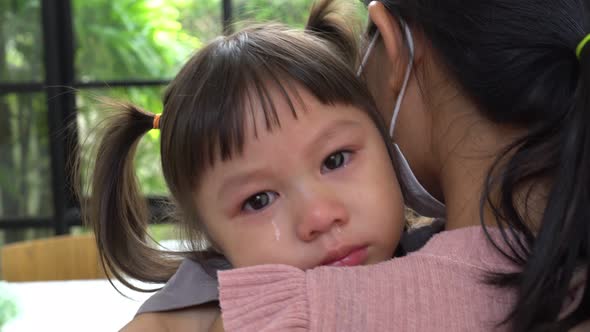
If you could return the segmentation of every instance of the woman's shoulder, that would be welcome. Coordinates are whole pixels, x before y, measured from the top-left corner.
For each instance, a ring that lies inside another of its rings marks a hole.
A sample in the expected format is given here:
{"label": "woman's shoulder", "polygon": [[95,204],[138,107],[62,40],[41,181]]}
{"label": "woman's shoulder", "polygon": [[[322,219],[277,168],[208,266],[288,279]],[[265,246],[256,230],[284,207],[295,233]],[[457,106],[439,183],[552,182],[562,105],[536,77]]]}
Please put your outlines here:
{"label": "woman's shoulder", "polygon": [[519,268],[510,260],[505,257],[501,252],[508,250],[507,244],[503,238],[502,233],[498,228],[488,226],[484,228],[480,226],[473,226],[469,227],[443,231],[434,235],[430,239],[421,249],[411,253],[402,260],[396,261],[400,265],[404,265],[410,262],[420,261],[427,264],[436,261],[436,266],[444,266],[448,268],[463,268],[474,269],[482,271],[505,272],[516,272]]}
{"label": "woman's shoulder", "polygon": [[134,319],[121,329],[122,332],[127,332],[176,331],[208,331],[211,326],[220,313],[219,306],[215,303],[211,303],[178,310],[163,312],[154,312],[139,314]]}

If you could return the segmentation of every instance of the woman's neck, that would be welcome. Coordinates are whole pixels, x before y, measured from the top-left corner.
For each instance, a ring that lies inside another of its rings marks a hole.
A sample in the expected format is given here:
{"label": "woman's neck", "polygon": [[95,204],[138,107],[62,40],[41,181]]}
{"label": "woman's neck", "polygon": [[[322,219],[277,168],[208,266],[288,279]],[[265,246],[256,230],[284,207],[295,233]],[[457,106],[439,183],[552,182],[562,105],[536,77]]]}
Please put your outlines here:
{"label": "woman's neck", "polygon": [[[439,139],[439,156],[442,167],[440,173],[441,185],[447,208],[447,230],[481,224],[481,201],[489,171],[498,157],[506,147],[523,134],[523,130],[497,125],[482,117],[474,108],[470,108],[468,102],[461,105],[453,104],[448,111],[442,110],[437,123],[443,125],[437,130]],[[495,225],[495,218],[490,205],[486,203],[483,210],[483,221],[489,225]],[[496,186],[490,197],[494,203],[498,201],[499,195]]]}

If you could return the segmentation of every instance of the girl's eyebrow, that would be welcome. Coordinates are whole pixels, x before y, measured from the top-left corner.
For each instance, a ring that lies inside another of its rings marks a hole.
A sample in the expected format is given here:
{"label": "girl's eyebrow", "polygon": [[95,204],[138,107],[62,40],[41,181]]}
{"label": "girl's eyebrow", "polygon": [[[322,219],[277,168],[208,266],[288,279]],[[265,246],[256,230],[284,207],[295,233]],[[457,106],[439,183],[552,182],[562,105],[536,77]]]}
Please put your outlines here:
{"label": "girl's eyebrow", "polygon": [[218,199],[225,197],[229,191],[235,188],[244,184],[252,181],[256,179],[265,179],[267,172],[263,169],[255,169],[253,170],[248,170],[242,171],[237,174],[225,178],[219,190],[217,195]]}
{"label": "girl's eyebrow", "polygon": [[362,127],[361,123],[355,120],[347,119],[341,119],[330,124],[323,129],[312,139],[306,144],[305,150],[305,155],[312,155],[317,148],[322,145],[322,142],[327,140],[336,135],[346,130],[353,130],[358,129]]}
{"label": "girl's eyebrow", "polygon": [[[353,130],[357,130],[362,127],[361,123],[359,121],[348,119],[341,119],[331,123],[316,133],[314,137],[307,142],[303,150],[305,156],[310,156],[317,150],[319,146],[322,146],[322,142],[328,140],[334,136],[339,135],[344,131]],[[259,179],[264,179],[268,173],[264,168],[255,168],[248,170],[240,170],[237,174],[233,174],[225,178],[217,194],[218,200],[227,195],[227,192],[246,183]]]}

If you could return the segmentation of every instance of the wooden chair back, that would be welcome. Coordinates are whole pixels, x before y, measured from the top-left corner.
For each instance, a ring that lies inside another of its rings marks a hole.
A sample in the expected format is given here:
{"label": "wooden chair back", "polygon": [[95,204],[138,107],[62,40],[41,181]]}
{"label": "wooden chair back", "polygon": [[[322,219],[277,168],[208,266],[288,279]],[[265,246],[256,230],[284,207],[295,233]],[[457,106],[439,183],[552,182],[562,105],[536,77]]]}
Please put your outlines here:
{"label": "wooden chair back", "polygon": [[86,279],[96,279],[107,278],[102,268],[94,236],[90,234],[85,235],[68,235],[14,243],[1,247],[2,278],[7,281],[40,281]]}

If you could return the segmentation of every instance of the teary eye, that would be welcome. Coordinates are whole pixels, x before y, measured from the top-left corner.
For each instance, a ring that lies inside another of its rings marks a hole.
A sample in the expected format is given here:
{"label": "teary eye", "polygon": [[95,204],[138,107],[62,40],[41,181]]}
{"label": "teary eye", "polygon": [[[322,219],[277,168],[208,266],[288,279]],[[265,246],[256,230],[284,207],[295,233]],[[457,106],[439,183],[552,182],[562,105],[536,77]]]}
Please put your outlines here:
{"label": "teary eye", "polygon": [[265,208],[273,202],[278,197],[277,193],[269,191],[259,192],[249,197],[244,203],[241,210],[253,212],[261,210]]}
{"label": "teary eye", "polygon": [[338,151],[331,154],[323,161],[322,166],[322,173],[331,171],[345,166],[348,162],[351,156],[352,152],[348,151]]}

